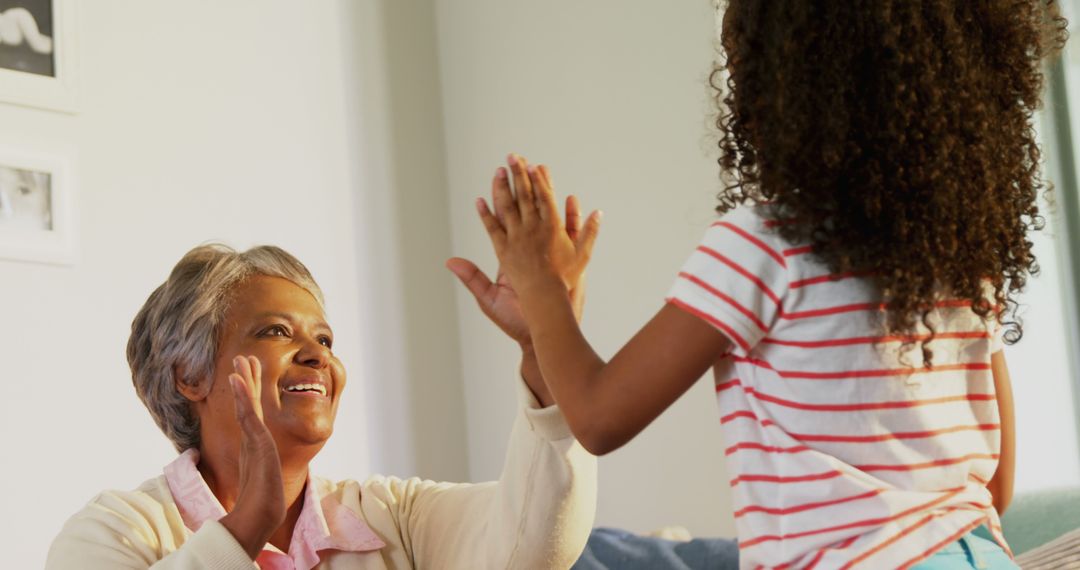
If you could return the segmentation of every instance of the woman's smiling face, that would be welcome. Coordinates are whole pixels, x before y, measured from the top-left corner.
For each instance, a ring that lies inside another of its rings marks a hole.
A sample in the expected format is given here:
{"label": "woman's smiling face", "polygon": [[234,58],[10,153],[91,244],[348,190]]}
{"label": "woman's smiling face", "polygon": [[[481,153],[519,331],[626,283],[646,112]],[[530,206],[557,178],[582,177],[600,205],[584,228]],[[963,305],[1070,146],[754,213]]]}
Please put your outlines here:
{"label": "woman's smiling face", "polygon": [[256,356],[262,364],[261,401],[264,421],[283,456],[293,447],[322,446],[331,435],[339,401],[346,382],[344,367],[332,352],[333,336],[320,304],[308,291],[283,278],[263,276],[254,276],[243,281],[232,290],[221,328],[214,369],[213,383],[206,398],[196,403],[204,446],[213,443],[207,440],[224,437],[230,439],[226,447],[237,446],[240,438],[228,376],[234,371],[233,360],[236,356]]}

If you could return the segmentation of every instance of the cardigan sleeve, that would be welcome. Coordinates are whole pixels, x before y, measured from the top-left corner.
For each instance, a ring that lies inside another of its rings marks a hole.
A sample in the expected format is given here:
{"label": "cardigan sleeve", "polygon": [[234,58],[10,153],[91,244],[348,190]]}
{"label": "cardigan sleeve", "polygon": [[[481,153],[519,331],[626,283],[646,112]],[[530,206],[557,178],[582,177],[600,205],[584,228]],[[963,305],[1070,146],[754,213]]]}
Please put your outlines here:
{"label": "cardigan sleeve", "polygon": [[581,554],[593,525],[596,502],[596,459],[576,442],[557,407],[540,408],[522,381],[519,392],[523,405],[514,423],[502,472],[498,481],[473,484],[440,483],[413,478],[405,480],[390,478],[365,483],[364,492],[382,495],[378,500],[393,509],[401,542],[414,568],[465,568],[488,569],[530,568],[569,568]]}
{"label": "cardigan sleeve", "polygon": [[[249,570],[258,568],[226,528],[216,521],[208,521],[195,533],[177,542],[182,542],[174,551],[171,544],[162,544],[175,538],[159,529],[177,526],[168,521],[168,513],[162,510],[160,504],[138,493],[107,492],[100,495],[67,522],[50,547],[46,564],[46,570],[84,569],[89,570],[121,569],[126,570],[144,569],[167,570],[207,569],[222,570]],[[173,551],[162,557],[167,550]]]}

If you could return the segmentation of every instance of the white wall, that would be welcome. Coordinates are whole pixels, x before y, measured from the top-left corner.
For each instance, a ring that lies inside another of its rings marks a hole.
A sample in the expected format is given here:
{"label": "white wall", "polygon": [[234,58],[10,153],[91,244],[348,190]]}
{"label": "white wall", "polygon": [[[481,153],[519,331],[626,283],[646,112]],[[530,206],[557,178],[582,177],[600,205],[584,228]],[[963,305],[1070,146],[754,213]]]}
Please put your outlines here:
{"label": "white wall", "polygon": [[[710,1],[674,2],[453,0],[436,3],[454,250],[494,270],[494,258],[472,206],[475,197],[488,194],[491,174],[509,151],[549,164],[560,193],[579,193],[586,208],[602,207],[606,214],[592,265],[584,329],[601,354],[612,355],[662,304],[667,288],[711,217],[717,176],[705,117],[711,107],[706,82],[712,58],[713,14]],[[601,460],[598,524],[642,531],[665,525],[684,525],[699,534],[733,534],[717,415],[708,380],[699,384],[630,445]],[[472,298],[458,292],[471,470],[473,479],[497,475],[513,410],[509,405],[489,411],[511,397],[515,348],[472,310]]]}
{"label": "white wall", "polygon": [[[372,242],[372,220],[392,219],[395,187],[367,177],[359,158],[387,145],[380,130],[361,137],[361,115],[385,117],[384,102],[359,87],[379,83],[387,66],[362,66],[353,41],[369,41],[355,32],[379,28],[378,22],[351,22],[357,3],[276,1],[184,2],[99,0],[81,5],[82,102],[77,116],[0,104],[0,147],[70,157],[77,185],[80,259],[67,268],[0,260],[0,347],[8,389],[0,400],[1,488],[0,547],[6,568],[41,568],[49,544],[64,520],[104,488],[131,488],[155,474],[176,455],[135,395],[123,351],[134,313],[188,248],[211,239],[242,247],[268,242],[281,245],[305,261],[325,290],[330,318],[339,339],[336,349],[352,372],[333,438],[315,465],[325,475],[363,477],[375,470],[409,475],[427,465],[414,454],[428,444],[410,442],[413,434],[429,442],[445,435],[430,476],[458,477],[464,473],[463,428],[451,282],[437,257],[434,272],[444,279],[430,299],[451,309],[435,313],[428,328],[450,339],[419,368],[443,368],[444,389],[434,389],[444,406],[413,424],[423,394],[411,394],[408,330],[417,324],[403,311],[403,299],[386,297],[386,283],[401,283],[411,266],[395,259],[418,248],[415,243]],[[427,103],[425,112],[437,122],[437,103]],[[434,76],[433,59],[417,72]],[[411,400],[385,396],[400,388]],[[449,228],[441,208],[431,214]]]}
{"label": "white wall", "polygon": [[1077,340],[1070,328],[1070,318],[1075,322],[1076,314],[1063,309],[1071,305],[1065,294],[1064,264],[1071,262],[1062,255],[1062,220],[1056,210],[1043,202],[1042,206],[1047,222],[1046,230],[1033,235],[1035,251],[1041,270],[1040,275],[1030,279],[1027,289],[1020,297],[1023,338],[1018,344],[1004,347],[1015,398],[1017,450],[1016,492],[1080,485],[1080,449],[1077,442],[1077,427],[1074,392],[1079,387],[1076,372],[1071,368],[1070,352],[1077,350]]}
{"label": "white wall", "polygon": [[[366,1],[340,0],[345,53],[347,118],[352,145],[351,167],[356,183],[356,216],[358,253],[365,272],[361,299],[364,345],[372,357],[362,361],[362,375],[371,379],[368,413],[373,432],[375,468],[384,473],[447,480],[464,480],[468,475],[460,355],[457,333],[456,281],[443,264],[452,255],[445,174],[442,109],[435,39],[434,9],[431,0],[390,0]],[[495,405],[512,405],[512,399]]]}

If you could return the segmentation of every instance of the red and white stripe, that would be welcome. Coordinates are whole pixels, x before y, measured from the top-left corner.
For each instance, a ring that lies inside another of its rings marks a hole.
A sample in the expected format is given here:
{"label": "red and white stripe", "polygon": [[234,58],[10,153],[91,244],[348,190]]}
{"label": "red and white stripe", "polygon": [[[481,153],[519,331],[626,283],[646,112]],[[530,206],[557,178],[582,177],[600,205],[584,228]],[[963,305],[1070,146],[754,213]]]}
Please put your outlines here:
{"label": "red and white stripe", "polygon": [[712,225],[676,279],[667,301],[714,325],[731,339],[735,349],[716,366],[716,394],[722,423],[743,568],[909,568],[982,523],[1005,546],[986,485],[996,468],[1000,442],[1000,428],[989,355],[1000,346],[999,334],[972,312],[969,300],[943,299],[931,315],[933,367],[924,367],[918,344],[931,338],[929,328],[901,336],[881,334],[885,306],[864,273],[833,275],[814,258],[811,247],[785,244],[752,209],[738,209]]}

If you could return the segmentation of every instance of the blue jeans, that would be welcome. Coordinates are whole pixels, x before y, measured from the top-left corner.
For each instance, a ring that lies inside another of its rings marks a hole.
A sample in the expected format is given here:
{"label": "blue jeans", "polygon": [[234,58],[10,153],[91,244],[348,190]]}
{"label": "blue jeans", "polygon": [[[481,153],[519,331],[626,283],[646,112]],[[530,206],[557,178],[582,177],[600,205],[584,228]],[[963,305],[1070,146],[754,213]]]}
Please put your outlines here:
{"label": "blue jeans", "polygon": [[911,570],[1020,570],[1018,566],[1011,560],[1006,552],[995,542],[970,533],[942,549],[926,560],[914,566]]}
{"label": "blue jeans", "polygon": [[[738,549],[736,540],[720,538],[702,538],[681,542],[641,536],[620,529],[598,528],[593,530],[583,554],[572,570],[654,570],[660,568],[675,570],[736,570],[739,564]],[[968,534],[912,568],[914,570],[1020,570],[996,542]]]}
{"label": "blue jeans", "polygon": [[611,528],[596,528],[592,532],[582,555],[571,570],[701,570],[739,570],[738,547],[735,540],[722,538],[700,538],[684,542],[641,536],[623,530]]}

